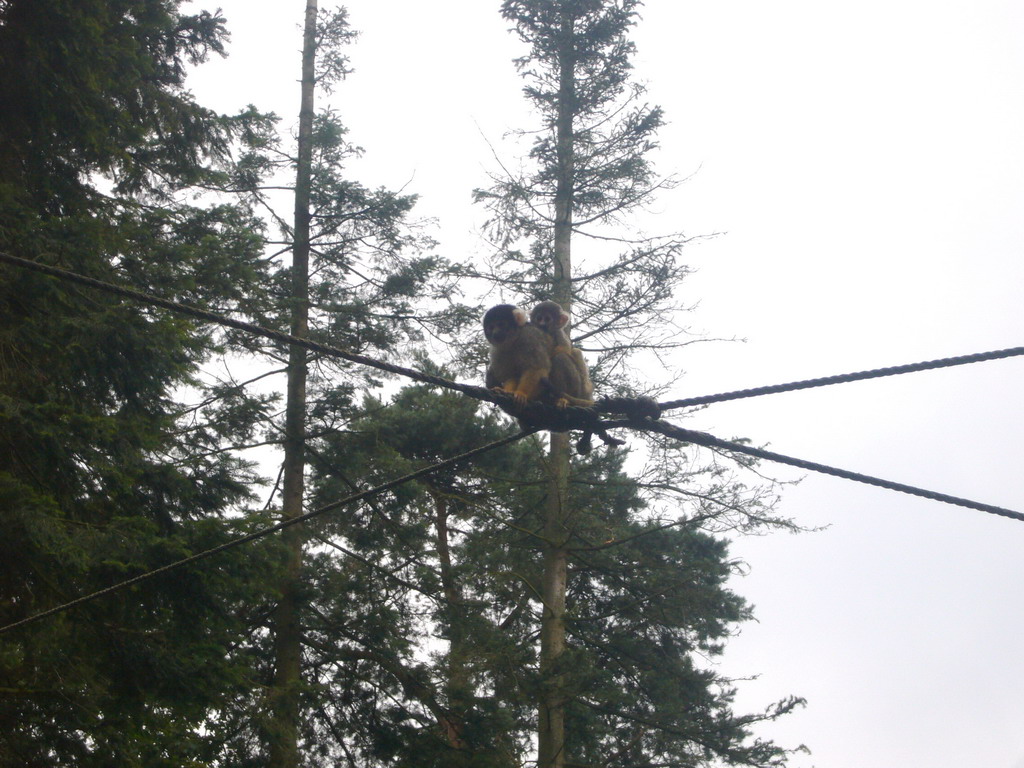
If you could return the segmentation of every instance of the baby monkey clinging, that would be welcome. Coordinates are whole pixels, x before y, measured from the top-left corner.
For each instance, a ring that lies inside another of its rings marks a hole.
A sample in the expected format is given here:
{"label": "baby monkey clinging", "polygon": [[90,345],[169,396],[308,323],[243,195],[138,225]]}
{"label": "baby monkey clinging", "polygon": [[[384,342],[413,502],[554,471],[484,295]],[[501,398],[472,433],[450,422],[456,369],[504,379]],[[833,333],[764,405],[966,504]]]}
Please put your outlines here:
{"label": "baby monkey clinging", "polygon": [[593,404],[592,397],[593,390],[588,368],[580,350],[573,348],[563,328],[569,322],[569,315],[558,303],[549,300],[537,304],[530,313],[531,324],[542,330],[550,337],[552,346],[548,380],[556,396],[556,404],[560,406],[573,405],[586,407]]}

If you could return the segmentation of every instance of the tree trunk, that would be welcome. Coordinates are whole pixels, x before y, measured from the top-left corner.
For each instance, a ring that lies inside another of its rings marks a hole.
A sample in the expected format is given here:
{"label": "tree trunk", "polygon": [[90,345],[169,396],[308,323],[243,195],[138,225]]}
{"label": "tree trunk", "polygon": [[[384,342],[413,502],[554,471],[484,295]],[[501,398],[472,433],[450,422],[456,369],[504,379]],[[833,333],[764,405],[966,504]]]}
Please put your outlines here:
{"label": "tree trunk", "polygon": [[[275,675],[271,696],[270,724],[268,730],[269,768],[296,768],[298,764],[299,702],[301,675],[302,636],[300,617],[301,574],[304,530],[298,525],[287,528],[282,534],[287,554],[285,570],[280,588],[281,597],[274,615],[275,647]],[[304,339],[308,334],[310,226],[310,187],[312,156],[312,136],[315,72],[317,0],[306,0],[302,58],[301,100],[299,123],[294,218],[291,307],[291,334]],[[282,519],[292,519],[302,514],[304,494],[306,389],[307,368],[306,351],[292,344],[289,356],[285,425],[282,506]]]}
{"label": "tree trunk", "polygon": [[567,552],[565,545],[568,533],[566,524],[569,459],[568,435],[552,433],[550,449],[549,493],[544,530],[544,568],[542,580],[543,609],[541,627],[540,675],[542,683],[539,707],[538,742],[538,768],[563,768],[565,761],[564,705],[566,700],[565,677],[558,669],[559,661],[565,650],[565,617],[567,578]]}
{"label": "tree trunk", "polygon": [[[538,734],[538,768],[563,768],[566,762],[564,708],[567,697],[565,674],[557,669],[566,647],[567,542],[569,534],[568,524],[569,437],[563,433],[550,433],[549,489],[544,532],[544,570],[542,580],[543,609],[541,627],[540,677],[542,681]],[[564,46],[559,56],[559,88],[556,125],[557,177],[554,205],[553,262],[553,298],[569,312],[572,298],[571,271],[571,240],[573,213],[574,159],[573,118],[575,111],[575,80],[573,51],[571,44]],[[562,22],[563,40],[572,40],[572,19],[567,15]]]}

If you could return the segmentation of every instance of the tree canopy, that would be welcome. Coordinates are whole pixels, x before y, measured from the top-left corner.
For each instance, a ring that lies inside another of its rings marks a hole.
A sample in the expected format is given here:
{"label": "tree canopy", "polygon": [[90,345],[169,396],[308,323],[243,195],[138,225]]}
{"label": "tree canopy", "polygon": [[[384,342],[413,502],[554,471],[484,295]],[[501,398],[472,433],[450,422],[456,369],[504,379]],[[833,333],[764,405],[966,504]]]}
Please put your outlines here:
{"label": "tree canopy", "polygon": [[[772,527],[773,495],[672,444],[655,442],[636,452],[610,446],[570,458],[565,435],[535,436],[295,528],[288,542],[268,538],[0,636],[0,765],[53,766],[319,765],[508,768],[533,762],[545,714],[557,711],[563,725],[555,766],[782,765],[787,751],[751,736],[751,726],[791,710],[794,698],[752,715],[733,712],[734,685],[707,664],[752,609],[726,582],[734,566],[715,527]],[[311,107],[350,71],[346,46],[354,36],[344,9],[311,9],[302,118],[296,138],[256,107],[225,116],[195,102],[185,83],[209,56],[226,54],[227,22],[216,12],[183,13],[177,0],[0,0],[0,250],[368,354],[409,359],[428,373],[464,370],[482,357],[474,296],[459,296],[459,277],[486,277],[493,290],[526,302],[554,295],[574,308],[573,340],[585,348],[603,393],[636,392],[642,385],[626,372],[631,354],[679,344],[669,331],[652,335],[649,320],[676,310],[684,237],[621,237],[624,249],[570,260],[570,245],[599,228],[628,227],[628,214],[672,181],[658,178],[651,159],[662,114],[630,79],[636,0],[505,0],[500,11],[529,49],[517,63],[539,127],[517,174],[497,174],[478,194],[496,244],[487,268],[446,262],[415,215],[415,196],[362,184],[351,169],[359,153],[335,107]],[[0,627],[407,472],[518,431],[513,422],[477,401],[422,385],[399,386],[370,371],[3,265],[0,279]],[[288,481],[299,494],[285,503],[272,467],[289,441],[302,454]],[[564,576],[557,612],[547,582],[559,568]],[[558,649],[542,638],[557,624]]]}

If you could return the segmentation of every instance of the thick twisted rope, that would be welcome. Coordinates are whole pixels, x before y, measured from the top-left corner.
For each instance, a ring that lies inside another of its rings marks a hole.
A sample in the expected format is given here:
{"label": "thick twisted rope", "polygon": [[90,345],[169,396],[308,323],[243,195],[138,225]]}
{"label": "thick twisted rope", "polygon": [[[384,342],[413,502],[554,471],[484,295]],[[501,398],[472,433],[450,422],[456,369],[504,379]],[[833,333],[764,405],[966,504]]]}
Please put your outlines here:
{"label": "thick twisted rope", "polygon": [[1001,516],[1024,522],[1024,514],[1016,511],[899,483],[780,454],[758,448],[724,440],[706,433],[685,429],[664,421],[643,421],[630,420],[617,422],[609,421],[602,424],[607,428],[624,427],[663,434],[677,440],[743,454],[771,461],[908,494]]}
{"label": "thick twisted rope", "polygon": [[478,386],[461,383],[376,359],[329,345],[266,328],[137,290],[112,284],[63,269],[0,252],[0,261],[144,303],[157,306],[204,321],[230,327],[285,344],[292,344],[326,356],[342,359],[406,377],[424,383],[456,391],[471,397],[496,404],[522,418],[531,425],[551,424],[556,431],[593,429],[598,421],[598,414],[623,414],[630,418],[657,418],[661,411],[804,389],[1024,355],[1024,347],[1019,347],[845,374],[658,403],[646,398],[604,398],[590,408],[573,407],[558,408],[538,402],[531,402],[523,406],[516,405],[510,396]]}
{"label": "thick twisted rope", "polygon": [[663,410],[700,405],[838,384],[908,373],[969,364],[1024,355],[1024,347],[1015,347],[1001,350],[958,356],[935,360],[818,378],[781,384],[739,390],[718,394],[684,399],[660,403],[659,407]]}
{"label": "thick twisted rope", "polygon": [[408,377],[426,383],[447,388],[482,399],[488,399],[495,403],[502,398],[484,388],[455,382],[425,373],[386,362],[336,347],[253,324],[189,305],[162,298],[139,290],[116,285],[53,266],[36,262],[0,252],[0,261],[55,277],[143,303],[158,306],[203,321],[229,327],[285,344],[298,346],[319,354],[352,362]]}

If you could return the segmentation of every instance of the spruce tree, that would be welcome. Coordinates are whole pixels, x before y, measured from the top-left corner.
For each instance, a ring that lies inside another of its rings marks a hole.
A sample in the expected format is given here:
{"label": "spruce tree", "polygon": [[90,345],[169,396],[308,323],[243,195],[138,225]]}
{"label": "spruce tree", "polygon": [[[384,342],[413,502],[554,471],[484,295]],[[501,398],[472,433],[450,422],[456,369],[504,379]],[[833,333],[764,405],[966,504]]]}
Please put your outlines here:
{"label": "spruce tree", "polygon": [[[644,503],[619,514],[600,508],[600,494],[588,500],[579,462],[570,462],[565,439],[551,436],[550,484],[540,546],[542,563],[537,702],[538,765],[549,768],[573,764],[621,766],[700,765],[716,760],[751,765],[782,764],[787,753],[773,744],[750,739],[749,724],[788,712],[798,700],[782,701],[761,715],[737,715],[731,711],[732,686],[699,664],[699,657],[719,654],[732,625],[750,617],[746,604],[724,586],[729,570],[725,544],[706,533],[718,526],[756,527],[787,524],[771,515],[772,492],[748,489],[712,465],[701,467],[684,447],[652,443],[657,459],[641,477]],[[687,343],[675,316],[686,268],[679,260],[685,236],[646,237],[629,235],[630,216],[675,182],[657,177],[650,158],[663,117],[660,109],[647,103],[643,87],[629,79],[634,46],[627,34],[638,19],[638,0],[505,0],[501,11],[528,49],[516,63],[526,81],[524,92],[540,122],[520,174],[495,176],[493,186],[476,194],[491,214],[489,228],[499,246],[491,272],[503,291],[517,290],[516,304],[552,298],[574,311],[574,340],[588,352],[599,394],[651,392],[668,382],[645,382],[629,372],[629,358],[644,349],[660,355]],[[580,241],[587,243],[583,258],[569,256]]]}
{"label": "spruce tree", "polygon": [[[307,563],[311,588],[307,637],[310,675],[309,724],[322,759],[371,766],[477,766],[504,768],[532,763],[536,727],[535,704],[550,680],[541,670],[538,631],[542,617],[543,543],[548,483],[543,466],[544,442],[531,439],[484,456],[478,461],[402,487],[372,502],[317,520],[311,539],[321,545]],[[785,753],[774,745],[746,738],[749,725],[781,715],[797,702],[784,701],[762,714],[739,716],[730,711],[731,686],[699,661],[718,654],[737,623],[750,618],[749,606],[726,586],[731,567],[724,542],[684,519],[654,518],[644,489],[626,470],[626,450],[598,451],[575,460],[568,498],[573,510],[567,603],[567,649],[557,668],[571,694],[566,703],[567,745],[573,763],[623,765],[782,764]],[[346,428],[318,439],[310,453],[314,481],[313,504],[324,503],[516,430],[490,408],[458,395],[411,385],[386,402],[371,398]]]}
{"label": "spruce tree", "polygon": [[[306,0],[298,129],[293,146],[275,132],[252,133],[237,172],[220,189],[239,195],[268,211],[268,225],[278,231],[263,242],[266,252],[291,257],[271,267],[271,299],[262,305],[264,323],[301,336],[377,357],[409,349],[428,330],[447,322],[444,312],[427,313],[420,308],[426,300],[447,300],[452,292],[442,260],[425,253],[432,241],[420,235],[410,217],[416,198],[383,189],[370,189],[348,176],[347,164],[362,152],[350,140],[338,112],[329,106],[317,108],[350,70],[345,48],[354,36],[345,9],[321,10],[315,0]],[[275,590],[276,602],[270,623],[272,663],[264,670],[268,692],[266,715],[260,721],[260,745],[251,755],[277,767],[295,766],[320,749],[314,719],[323,705],[317,697],[308,647],[317,618],[312,606],[318,569],[347,571],[345,558],[310,558],[306,526],[295,526],[284,531],[285,566]],[[306,354],[305,350],[249,339],[249,348],[285,365],[287,377],[284,419],[270,424],[265,437],[283,448],[280,505],[283,520],[300,516],[306,503],[306,467],[312,436],[331,434],[360,413],[360,390],[378,385],[381,379],[365,369]],[[281,190],[290,195],[291,213],[283,212]],[[277,506],[276,487],[267,505]]]}
{"label": "spruce tree", "polygon": [[[197,373],[199,364],[225,349],[226,336],[184,319],[6,266],[0,272],[0,623],[7,624],[222,541],[237,530],[225,514],[248,502],[257,477],[252,466],[227,447],[247,440],[268,403],[234,393],[212,404]],[[0,250],[218,310],[241,308],[258,299],[267,276],[260,249],[260,224],[246,205],[196,205],[187,192],[229,175],[231,143],[262,120],[254,113],[227,119],[195,104],[184,86],[186,70],[223,50],[224,20],[207,12],[184,15],[171,0],[88,1],[10,0],[0,8]],[[192,569],[5,634],[0,640],[0,765],[178,765],[212,760],[218,741],[202,732],[211,712],[241,692],[247,663],[225,653],[245,626],[244,614],[260,606],[266,556],[257,554],[226,556],[217,570]],[[201,404],[186,408],[178,398],[187,391]]]}
{"label": "spruce tree", "polygon": [[[536,462],[544,447],[536,440],[528,440],[479,457],[478,461],[429,477],[322,523],[315,537],[327,546],[317,580],[315,664],[319,671],[321,709],[315,718],[323,733],[321,745],[364,765],[511,768],[528,760],[536,654],[531,606],[540,575],[532,553],[547,483]],[[517,431],[475,400],[417,385],[404,388],[387,402],[368,400],[362,417],[318,443],[313,460],[316,499],[329,499],[420,467]],[[325,564],[336,558],[345,568]]]}

